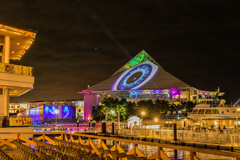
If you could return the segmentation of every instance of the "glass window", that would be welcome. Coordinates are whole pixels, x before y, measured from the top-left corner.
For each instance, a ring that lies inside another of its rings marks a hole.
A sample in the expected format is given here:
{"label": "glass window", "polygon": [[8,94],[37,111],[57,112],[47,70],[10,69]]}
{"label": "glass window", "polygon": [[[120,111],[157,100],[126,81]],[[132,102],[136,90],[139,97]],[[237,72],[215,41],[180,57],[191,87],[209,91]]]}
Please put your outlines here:
{"label": "glass window", "polygon": [[204,114],[205,109],[200,109],[198,113],[199,114]]}
{"label": "glass window", "polygon": [[212,109],[212,114],[219,114],[219,113],[218,109]]}
{"label": "glass window", "polygon": [[211,114],[211,109],[206,109],[205,115],[206,114]]}
{"label": "glass window", "polygon": [[193,114],[197,114],[198,110],[199,109],[194,109],[192,113]]}

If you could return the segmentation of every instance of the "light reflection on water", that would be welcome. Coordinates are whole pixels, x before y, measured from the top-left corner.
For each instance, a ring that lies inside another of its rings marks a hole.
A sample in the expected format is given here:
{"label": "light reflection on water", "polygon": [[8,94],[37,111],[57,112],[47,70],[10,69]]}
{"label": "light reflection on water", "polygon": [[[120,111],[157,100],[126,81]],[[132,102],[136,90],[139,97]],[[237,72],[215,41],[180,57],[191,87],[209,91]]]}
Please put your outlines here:
{"label": "light reflection on water", "polygon": [[[174,149],[163,148],[163,152],[169,157],[173,160],[182,160],[186,158],[190,155],[190,153],[189,151],[179,150],[177,151],[177,155],[175,158]],[[201,160],[235,160],[235,158],[228,157],[222,156],[213,155],[201,153],[196,153],[197,157]],[[138,148],[148,157],[152,155],[157,152],[157,148],[156,146],[138,145]],[[119,144],[124,151],[126,152],[132,149],[134,144],[130,143],[119,142]],[[114,142],[109,140],[107,140],[106,143],[109,149],[114,145]],[[98,139],[92,139],[93,143],[96,145],[98,145],[100,142],[100,140]],[[87,141],[86,139],[85,143]]]}

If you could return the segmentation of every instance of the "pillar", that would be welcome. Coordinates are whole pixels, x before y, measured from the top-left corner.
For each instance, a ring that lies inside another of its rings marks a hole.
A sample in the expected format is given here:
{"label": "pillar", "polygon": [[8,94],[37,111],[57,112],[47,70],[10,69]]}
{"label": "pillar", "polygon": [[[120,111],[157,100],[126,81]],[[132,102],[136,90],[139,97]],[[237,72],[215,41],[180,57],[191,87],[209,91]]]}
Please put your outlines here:
{"label": "pillar", "polygon": [[173,125],[173,129],[174,135],[173,133],[174,137],[174,141],[177,141],[177,124],[175,122]]}
{"label": "pillar", "polygon": [[114,133],[115,129],[115,125],[113,121],[112,123],[112,133],[114,136],[115,131]]}
{"label": "pillar", "polygon": [[102,122],[102,133],[106,133],[106,123],[104,122]]}
{"label": "pillar", "polygon": [[4,58],[3,62],[5,63],[9,63],[10,51],[10,37],[9,36],[5,36],[4,39]]}
{"label": "pillar", "polygon": [[3,93],[3,117],[4,115],[3,120],[3,127],[8,127],[9,125],[9,90],[8,88],[4,88]]}
{"label": "pillar", "polygon": [[89,119],[90,119],[94,118],[92,116],[93,109],[93,105],[94,107],[98,106],[99,102],[99,96],[94,94],[85,94],[84,97],[84,120],[87,121],[89,117]]}

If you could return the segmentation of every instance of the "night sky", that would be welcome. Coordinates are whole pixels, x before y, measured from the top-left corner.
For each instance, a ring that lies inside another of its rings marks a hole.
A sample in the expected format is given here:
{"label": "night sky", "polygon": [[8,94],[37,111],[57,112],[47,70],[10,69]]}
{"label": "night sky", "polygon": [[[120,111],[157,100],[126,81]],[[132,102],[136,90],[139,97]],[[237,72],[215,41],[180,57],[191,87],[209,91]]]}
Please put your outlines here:
{"label": "night sky", "polygon": [[150,0],[143,1],[139,0],[97,0],[93,1],[89,0],[12,0],[1,2],[0,17],[0,21],[26,28],[37,30],[38,33],[34,43],[20,61],[11,61],[11,63],[34,67],[35,77],[34,89],[21,97],[11,99],[12,102],[51,100],[78,99],[83,98],[77,92],[108,78],[116,71],[139,52],[144,49],[166,70],[191,86],[204,90],[216,90],[218,86],[226,95],[224,96],[228,103],[233,102],[240,98],[239,91],[240,74],[239,73],[240,51],[239,47],[240,27],[240,17],[239,4],[229,3],[234,1],[210,0],[212,1],[198,0]]}

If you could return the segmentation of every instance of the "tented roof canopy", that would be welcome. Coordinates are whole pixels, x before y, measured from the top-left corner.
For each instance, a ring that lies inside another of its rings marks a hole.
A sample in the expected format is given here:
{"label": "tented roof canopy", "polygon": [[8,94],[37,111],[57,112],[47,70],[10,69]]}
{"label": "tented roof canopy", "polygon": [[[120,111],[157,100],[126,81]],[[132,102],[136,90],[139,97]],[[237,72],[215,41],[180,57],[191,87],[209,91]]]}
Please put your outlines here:
{"label": "tented roof canopy", "polygon": [[141,90],[167,89],[172,88],[186,87],[190,87],[189,85],[169,73],[160,66],[146,51],[142,50],[140,53],[135,56],[135,57],[122,67],[109,78],[99,83],[88,88],[88,90],[97,91],[108,91],[113,90],[111,91],[128,90],[132,90],[136,89]]}

